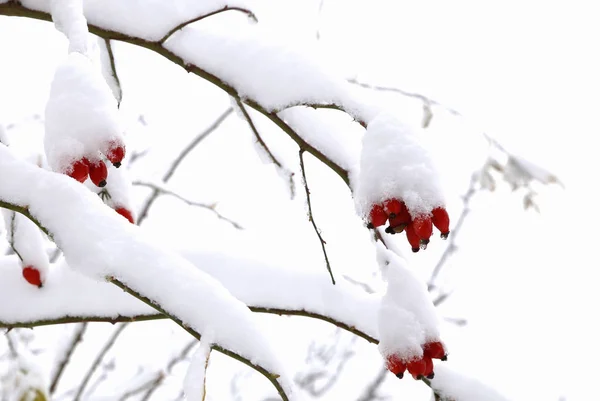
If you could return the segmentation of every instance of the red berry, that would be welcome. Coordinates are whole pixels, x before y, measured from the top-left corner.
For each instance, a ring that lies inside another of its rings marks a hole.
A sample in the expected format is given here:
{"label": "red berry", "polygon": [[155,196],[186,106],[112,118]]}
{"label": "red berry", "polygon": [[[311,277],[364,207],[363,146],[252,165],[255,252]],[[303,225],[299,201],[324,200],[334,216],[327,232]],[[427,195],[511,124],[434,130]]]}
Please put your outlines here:
{"label": "red berry", "polygon": [[401,233],[405,228],[411,221],[411,217],[404,203],[405,202],[398,202],[398,206],[391,202],[396,200],[393,200],[388,202],[387,208],[390,204],[395,205],[389,210],[394,210],[394,215],[390,214],[390,226],[386,230],[386,232],[394,234],[395,233]]}
{"label": "red berry", "polygon": [[433,379],[434,377],[434,367],[432,359],[430,357],[424,356],[423,358],[425,362],[426,366],[425,372],[424,375],[426,377],[429,379]]}
{"label": "red berry", "polygon": [[413,224],[414,230],[416,234],[420,239],[422,243],[427,244],[429,241],[430,236],[431,238],[433,228],[431,219],[427,216],[423,215],[419,215],[414,219]]}
{"label": "red berry", "polygon": [[135,224],[135,222],[132,213],[127,209],[123,207],[118,207],[120,208],[115,209],[116,212],[126,218],[131,224]]}
{"label": "red berry", "polygon": [[432,222],[435,227],[441,232],[441,236],[444,240],[449,236],[449,217],[446,209],[442,207],[439,207],[432,210]]}
{"label": "red berry", "polygon": [[421,379],[426,375],[427,365],[424,359],[422,357],[421,359],[417,359],[410,361],[407,365],[407,369],[414,379],[418,380]]}
{"label": "red berry", "polygon": [[396,200],[395,198],[384,201],[384,204],[385,212],[392,218],[400,214],[405,207],[403,202],[401,202],[397,199]]}
{"label": "red berry", "polygon": [[381,226],[385,224],[387,220],[387,215],[384,210],[384,208],[380,205],[375,205],[371,208],[369,219],[370,217],[370,227],[372,228]]}
{"label": "red berry", "polygon": [[386,360],[386,365],[387,369],[400,379],[404,376],[403,375],[407,368],[405,363],[396,355],[389,355]]}
{"label": "red berry", "polygon": [[413,252],[418,252],[420,248],[420,239],[418,235],[416,234],[413,223],[411,222],[406,228],[405,230],[407,238],[408,241],[411,246]]}
{"label": "red berry", "polygon": [[81,159],[74,162],[69,168],[67,175],[73,178],[82,183],[87,179],[89,173],[89,169],[85,159]]}
{"label": "red berry", "polygon": [[88,159],[89,173],[90,179],[96,186],[100,187],[104,187],[106,184],[106,179],[108,175],[108,171],[106,165],[102,160],[90,161]]}
{"label": "red berry", "polygon": [[41,276],[39,270],[32,266],[27,266],[22,269],[22,275],[29,284],[36,286],[41,288],[42,286]]}
{"label": "red berry", "polygon": [[111,141],[108,149],[106,155],[107,159],[117,168],[121,166],[121,162],[124,158],[125,154],[125,145],[121,144],[116,141]]}
{"label": "red berry", "polygon": [[443,344],[438,341],[430,342],[425,344],[423,348],[425,355],[431,358],[435,359],[446,360],[446,352]]}

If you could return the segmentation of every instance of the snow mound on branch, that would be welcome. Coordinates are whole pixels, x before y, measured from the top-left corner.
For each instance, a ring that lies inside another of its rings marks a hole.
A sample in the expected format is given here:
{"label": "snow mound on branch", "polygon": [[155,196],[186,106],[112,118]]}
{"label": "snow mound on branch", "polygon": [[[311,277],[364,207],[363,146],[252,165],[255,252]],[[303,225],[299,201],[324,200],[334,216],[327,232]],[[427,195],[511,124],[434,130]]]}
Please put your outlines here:
{"label": "snow mound on branch", "polygon": [[64,34],[69,40],[69,52],[78,52],[83,54],[88,53],[90,41],[89,34],[86,20],[83,14],[83,7],[82,0],[50,0],[50,8],[52,16],[56,29]]}
{"label": "snow mound on branch", "polygon": [[431,385],[433,389],[448,399],[464,401],[510,401],[494,389],[473,378],[464,376],[454,371],[444,364],[437,364],[435,372],[435,378],[431,380]]}
{"label": "snow mound on branch", "polygon": [[387,281],[387,290],[382,299],[379,315],[380,352],[384,355],[397,354],[403,357],[422,357],[421,345],[431,341],[439,341],[439,319],[435,308],[430,298],[425,285],[407,268],[399,257],[379,243],[377,249],[377,259],[381,266],[383,278]]}
{"label": "snow mound on branch", "polygon": [[444,205],[444,200],[441,183],[428,152],[424,147],[419,137],[422,133],[422,129],[403,123],[390,114],[383,112],[369,123],[364,137],[360,163],[360,170],[356,184],[355,199],[358,213],[364,218],[368,215],[373,204],[382,203],[385,199],[396,198],[401,198],[406,204],[413,217],[419,214],[428,214],[433,208]]}
{"label": "snow mound on branch", "polygon": [[129,223],[108,207],[97,196],[69,177],[40,169],[15,158],[5,145],[0,145],[0,199],[19,205],[28,205],[30,213],[42,222],[53,235],[56,244],[61,248],[70,267],[98,280],[114,277],[180,319],[182,323],[200,333],[213,332],[215,343],[241,355],[270,371],[282,375],[283,386],[292,387],[284,375],[284,370],[271,345],[261,333],[251,311],[217,281],[174,252],[165,250],[158,244],[144,237],[140,228]]}
{"label": "snow mound on branch", "polygon": [[253,100],[269,111],[281,110],[292,105],[305,104],[344,104],[349,97],[348,84],[340,77],[329,71],[326,65],[317,61],[319,57],[315,51],[307,45],[296,43],[292,46],[288,43],[272,34],[263,30],[257,25],[249,25],[235,30],[223,28],[219,29],[196,26],[187,27],[174,35],[164,46],[181,57],[186,61],[216,76],[235,89],[241,97]]}
{"label": "snow mound on branch", "polygon": [[193,356],[187,371],[184,381],[184,389],[185,399],[195,401],[202,401],[205,399],[206,387],[206,378],[205,376],[208,365],[211,348],[211,344],[209,338],[205,335],[200,342],[200,344]]}
{"label": "snow mound on branch", "polygon": [[116,100],[98,68],[93,64],[92,60],[84,55],[75,52],[69,54],[66,60],[57,68],[51,88],[50,94],[45,113],[45,133],[44,144],[49,164],[54,171],[65,172],[73,161],[78,160],[84,156],[88,156],[95,160],[99,158],[98,151],[106,151],[108,144],[111,140],[122,140]]}

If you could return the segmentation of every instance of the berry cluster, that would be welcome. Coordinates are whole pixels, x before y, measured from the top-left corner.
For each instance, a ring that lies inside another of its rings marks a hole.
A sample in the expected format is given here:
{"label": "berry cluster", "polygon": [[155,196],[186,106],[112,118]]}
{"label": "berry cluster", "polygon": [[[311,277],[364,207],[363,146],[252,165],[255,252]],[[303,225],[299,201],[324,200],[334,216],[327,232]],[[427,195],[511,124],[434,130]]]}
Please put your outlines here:
{"label": "berry cluster", "polygon": [[389,355],[386,359],[386,368],[401,380],[403,377],[406,370],[412,375],[415,380],[420,380],[424,378],[433,379],[434,377],[434,370],[433,359],[439,359],[444,361],[448,358],[444,347],[442,343],[438,341],[430,342],[423,345],[423,355],[421,358],[408,360],[403,359],[395,354]]}
{"label": "berry cluster", "polygon": [[[106,181],[108,174],[108,170],[105,163],[100,158],[84,157],[72,163],[67,171],[67,175],[75,179],[80,182],[84,182],[89,177],[94,184],[99,187],[103,187],[106,185]],[[109,142],[106,150],[104,153],[106,157],[116,168],[120,167],[122,161],[125,155],[125,146],[118,141],[114,141]]]}
{"label": "berry cluster", "polygon": [[406,232],[407,239],[411,246],[413,252],[417,252],[421,249],[425,249],[433,232],[433,226],[440,230],[442,239],[447,239],[449,232],[449,217],[447,211],[442,207],[433,208],[428,214],[423,214],[412,216],[404,202],[394,198],[383,201],[383,204],[377,204],[372,207],[369,216],[368,228],[373,228],[383,226],[389,219],[389,225],[385,230],[386,233],[393,234]]}

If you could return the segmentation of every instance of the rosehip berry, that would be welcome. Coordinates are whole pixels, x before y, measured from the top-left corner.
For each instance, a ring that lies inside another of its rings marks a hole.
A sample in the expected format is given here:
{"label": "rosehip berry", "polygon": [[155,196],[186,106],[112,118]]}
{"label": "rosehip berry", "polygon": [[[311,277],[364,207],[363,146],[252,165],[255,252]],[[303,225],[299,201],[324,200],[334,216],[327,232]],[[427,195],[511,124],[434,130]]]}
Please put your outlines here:
{"label": "rosehip berry", "polygon": [[413,222],[414,231],[419,238],[421,246],[425,249],[428,243],[433,231],[432,223],[431,219],[427,216],[422,215],[416,217]]}
{"label": "rosehip berry", "polygon": [[447,358],[446,352],[444,347],[442,343],[438,341],[434,341],[436,342],[432,342],[426,343],[423,347],[424,355],[434,359],[446,360]]}
{"label": "rosehip berry", "polygon": [[386,366],[388,370],[401,380],[407,368],[405,363],[396,355],[389,355],[386,360]]}
{"label": "rosehip berry", "polygon": [[130,211],[123,207],[118,207],[120,208],[115,209],[116,212],[126,218],[131,224],[135,224],[135,222],[132,214]]}
{"label": "rosehip berry", "polygon": [[387,215],[384,210],[384,208],[380,205],[374,205],[371,210],[370,213],[369,217],[370,219],[369,228],[373,228],[381,226],[385,224],[387,220]]}
{"label": "rosehip berry", "polygon": [[108,171],[106,165],[102,160],[90,161],[88,159],[89,173],[90,179],[96,186],[100,187],[104,187],[106,184],[106,179],[108,175]]}
{"label": "rosehip berry", "polygon": [[420,239],[418,235],[416,234],[413,223],[411,222],[406,228],[405,230],[407,238],[408,241],[411,246],[413,252],[418,252],[420,248]]}
{"label": "rosehip berry", "polygon": [[89,169],[87,164],[85,162],[83,158],[74,162],[69,168],[67,175],[73,178],[82,183],[87,179],[89,173]]}
{"label": "rosehip berry", "polygon": [[427,368],[427,364],[423,358],[419,359],[413,360],[407,364],[407,368],[408,372],[412,375],[415,380],[419,380],[425,377],[426,372]]}
{"label": "rosehip berry", "polygon": [[27,266],[22,269],[22,275],[29,284],[36,286],[40,288],[42,287],[41,276],[39,270],[32,266]]}
{"label": "rosehip berry", "polygon": [[424,376],[429,379],[433,379],[434,377],[434,367],[432,359],[430,357],[424,356],[424,360],[426,365]]}
{"label": "rosehip berry", "polygon": [[112,163],[114,167],[119,168],[123,159],[125,155],[125,146],[113,140],[109,145],[106,155],[107,159]]}
{"label": "rosehip berry", "polygon": [[396,207],[394,216],[390,215],[389,222],[390,220],[390,224],[386,231],[390,234],[401,233],[411,221],[411,217],[404,203],[405,202],[399,202],[399,209]]}
{"label": "rosehip berry", "polygon": [[432,222],[435,227],[441,232],[441,238],[446,240],[450,232],[449,227],[449,217],[446,209],[442,207],[432,209]]}
{"label": "rosehip berry", "polygon": [[401,202],[397,199],[396,200],[395,198],[384,201],[384,205],[385,211],[389,216],[391,218],[393,218],[399,215],[405,207],[403,202]]}

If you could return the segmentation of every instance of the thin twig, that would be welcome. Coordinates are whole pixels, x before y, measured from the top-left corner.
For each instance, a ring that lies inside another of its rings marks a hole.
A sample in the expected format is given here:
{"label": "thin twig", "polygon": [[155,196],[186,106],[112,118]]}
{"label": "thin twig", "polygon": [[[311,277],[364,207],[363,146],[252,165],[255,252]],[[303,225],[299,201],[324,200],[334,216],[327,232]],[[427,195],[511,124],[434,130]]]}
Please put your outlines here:
{"label": "thin twig", "polygon": [[478,172],[476,172],[472,175],[469,187],[463,198],[463,209],[449,237],[448,243],[445,249],[433,270],[428,283],[428,289],[431,291],[435,286],[435,281],[441,270],[449,258],[457,249],[456,242],[456,238],[461,229],[466,218],[470,211],[470,202],[476,192],[476,188],[478,180]]}
{"label": "thin twig", "polygon": [[118,401],[125,401],[129,398],[134,396],[148,389],[154,387],[158,383],[162,382],[164,375],[159,373],[157,376],[144,383],[137,387],[126,392],[120,397]]}
{"label": "thin twig", "polygon": [[243,103],[241,101],[239,97],[236,97],[235,100],[238,107],[242,113],[249,126],[255,137],[259,145],[265,152],[273,164],[282,171],[288,176],[288,183],[290,188],[292,200],[295,196],[295,187],[293,177],[295,173],[289,170],[277,159],[268,146],[260,134],[255,124]]}
{"label": "thin twig", "polygon": [[66,367],[70,361],[73,354],[78,344],[82,341],[83,335],[87,328],[88,323],[86,321],[82,323],[78,324],[72,335],[71,339],[68,346],[61,359],[59,360],[57,365],[52,376],[51,383],[49,390],[50,395],[54,394],[59,383],[63,373]]}
{"label": "thin twig", "polygon": [[388,370],[384,365],[379,371],[377,375],[367,386],[360,397],[359,397],[357,401],[371,401],[376,400],[380,398],[377,394],[378,389],[379,389],[386,379]]}
{"label": "thin twig", "polygon": [[[180,153],[163,176],[163,182],[168,182],[187,155],[201,142],[210,134],[216,130],[233,111],[233,108],[229,107],[208,127],[196,136]],[[161,192],[155,189],[147,199],[139,214],[136,224],[140,225],[147,217],[149,210]]]}
{"label": "thin twig", "polygon": [[258,21],[255,15],[252,11],[243,8],[237,7],[224,6],[223,8],[219,9],[197,17],[179,24],[167,32],[158,42],[161,45],[165,43],[173,34],[182,29],[188,25],[206,18],[227,11],[237,11],[241,12],[245,14],[252,20],[256,23]]}
{"label": "thin twig", "polygon": [[141,181],[134,181],[131,185],[148,187],[161,194],[172,196],[180,200],[189,205],[206,209],[212,211],[218,218],[223,220],[233,225],[237,229],[243,230],[244,228],[238,223],[220,214],[215,208],[215,204],[207,204],[199,202],[189,200],[178,194],[172,191],[153,183]]}
{"label": "thin twig", "polygon": [[118,93],[116,95],[117,105],[119,108],[122,100],[122,89],[119,77],[116,69],[116,65],[115,58],[110,39],[104,38],[104,46],[105,46],[109,61],[109,65],[111,70],[111,74],[115,81],[116,85],[118,89]]}
{"label": "thin twig", "polygon": [[335,285],[335,281],[330,264],[325,245],[326,243],[322,237],[320,231],[317,226],[314,219],[312,210],[310,194],[306,177],[303,154],[305,149],[300,149],[299,154],[300,166],[302,174],[302,177],[307,199],[308,211],[309,215],[309,219],[319,239],[325,259],[326,265],[327,270],[331,278],[333,284]]}
{"label": "thin twig", "polygon": [[96,357],[93,362],[79,386],[74,398],[73,401],[80,401],[84,391],[89,381],[97,369],[108,352],[112,347],[115,343],[118,337],[129,324],[130,323],[123,323],[116,329],[100,351]]}

